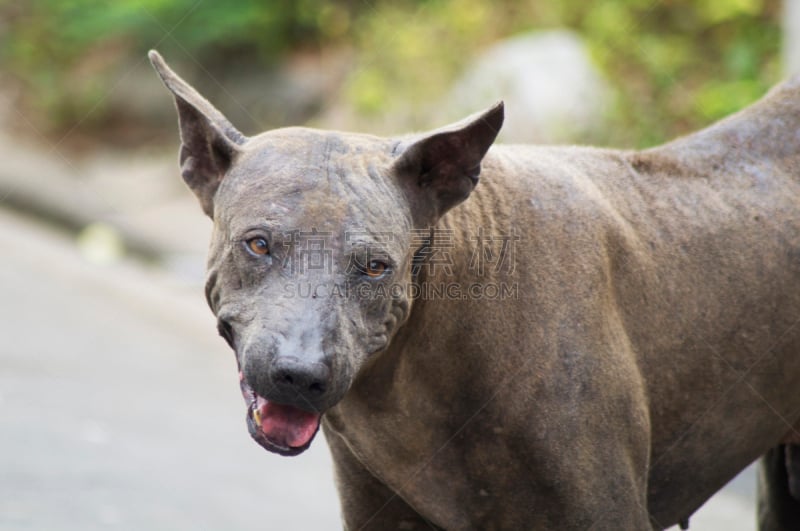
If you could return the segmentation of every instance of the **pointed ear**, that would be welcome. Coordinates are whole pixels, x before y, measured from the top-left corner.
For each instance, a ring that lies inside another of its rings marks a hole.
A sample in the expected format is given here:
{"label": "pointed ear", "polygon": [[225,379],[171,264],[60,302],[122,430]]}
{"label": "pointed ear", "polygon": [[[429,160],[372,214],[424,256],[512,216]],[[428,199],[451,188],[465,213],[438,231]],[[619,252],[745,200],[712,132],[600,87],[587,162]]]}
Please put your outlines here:
{"label": "pointed ear", "polygon": [[433,132],[414,142],[404,150],[394,165],[395,172],[409,193],[414,217],[419,223],[433,223],[447,211],[467,198],[478,182],[481,162],[502,127],[504,116],[504,102],[500,102],[485,111],[472,116],[458,123]]}
{"label": "pointed ear", "polygon": [[247,139],[216,109],[192,87],[171,70],[157,51],[151,50],[148,55],[152,64],[166,86],[174,95],[179,118],[181,145],[179,158],[184,181],[198,198],[203,210],[208,216],[213,218],[213,199],[221,181],[230,167],[234,158]]}

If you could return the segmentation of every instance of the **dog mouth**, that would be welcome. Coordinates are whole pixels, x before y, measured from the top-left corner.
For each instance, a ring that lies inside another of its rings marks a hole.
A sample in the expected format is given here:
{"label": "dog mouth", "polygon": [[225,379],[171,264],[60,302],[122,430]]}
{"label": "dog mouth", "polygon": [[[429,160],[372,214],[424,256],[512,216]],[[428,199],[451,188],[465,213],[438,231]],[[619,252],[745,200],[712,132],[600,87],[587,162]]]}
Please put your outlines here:
{"label": "dog mouth", "polygon": [[309,448],[320,426],[321,414],[317,412],[310,412],[291,405],[272,402],[260,396],[247,384],[242,372],[239,373],[241,390],[248,408],[247,415],[247,426],[252,438],[268,451],[285,456],[293,456],[298,455]]}

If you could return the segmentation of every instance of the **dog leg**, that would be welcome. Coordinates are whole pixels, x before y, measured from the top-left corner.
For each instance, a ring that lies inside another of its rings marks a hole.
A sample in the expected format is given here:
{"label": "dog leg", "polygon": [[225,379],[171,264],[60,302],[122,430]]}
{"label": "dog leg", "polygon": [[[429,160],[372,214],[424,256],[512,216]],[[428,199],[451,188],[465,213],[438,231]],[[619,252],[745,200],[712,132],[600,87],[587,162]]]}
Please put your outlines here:
{"label": "dog leg", "polygon": [[768,451],[760,460],[758,479],[758,522],[760,531],[787,531],[800,529],[800,500],[792,495],[790,484],[793,478],[795,483],[800,479],[800,445],[780,445]]}

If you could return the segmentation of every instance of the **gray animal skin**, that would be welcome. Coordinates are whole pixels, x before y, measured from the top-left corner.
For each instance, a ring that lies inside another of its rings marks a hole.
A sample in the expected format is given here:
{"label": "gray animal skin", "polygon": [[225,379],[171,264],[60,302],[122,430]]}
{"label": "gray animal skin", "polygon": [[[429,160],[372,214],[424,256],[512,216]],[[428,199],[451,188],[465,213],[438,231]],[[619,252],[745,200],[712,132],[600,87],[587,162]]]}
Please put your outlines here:
{"label": "gray animal skin", "polygon": [[392,138],[288,127],[246,138],[152,51],[149,58],[176,100],[180,123],[182,176],[214,223],[208,262],[207,299],[238,361],[250,433],[267,450],[293,456],[307,448],[321,424],[332,451],[345,529],[459,529],[622,530],[662,529],[682,522],[755,458],[762,458],[759,511],[761,530],[800,530],[800,182],[800,78],[782,84],[756,104],[700,132],[643,152],[575,147],[491,146],[503,122],[502,103],[454,125],[428,133]]}

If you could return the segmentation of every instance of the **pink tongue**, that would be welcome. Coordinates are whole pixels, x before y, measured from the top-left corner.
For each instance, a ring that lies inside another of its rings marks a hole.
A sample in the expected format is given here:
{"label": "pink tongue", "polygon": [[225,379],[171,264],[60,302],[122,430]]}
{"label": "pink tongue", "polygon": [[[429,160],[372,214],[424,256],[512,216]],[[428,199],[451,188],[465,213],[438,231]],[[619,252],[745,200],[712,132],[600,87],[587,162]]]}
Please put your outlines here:
{"label": "pink tongue", "polygon": [[261,416],[261,429],[265,436],[273,443],[283,447],[299,448],[308,444],[316,433],[320,419],[320,414],[303,411],[293,406],[271,403],[258,396],[258,406]]}

